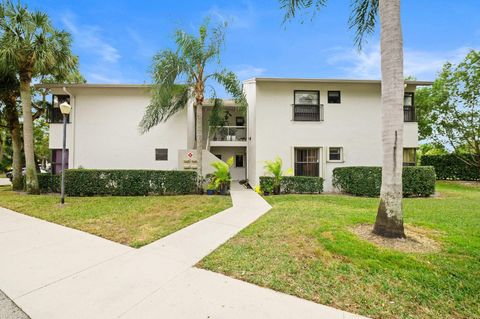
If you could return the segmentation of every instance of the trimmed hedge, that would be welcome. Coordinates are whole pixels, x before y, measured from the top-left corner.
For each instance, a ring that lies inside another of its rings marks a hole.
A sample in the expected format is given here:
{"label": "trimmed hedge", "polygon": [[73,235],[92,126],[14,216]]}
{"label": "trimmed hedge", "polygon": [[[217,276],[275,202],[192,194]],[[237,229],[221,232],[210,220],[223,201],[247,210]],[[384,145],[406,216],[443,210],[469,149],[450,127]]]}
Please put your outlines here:
{"label": "trimmed hedge", "polygon": [[[192,194],[197,192],[197,173],[190,171],[171,171],[149,170],[106,170],[84,169],[69,169],[65,171],[65,191],[68,196],[94,196],[98,195],[103,196],[107,195],[114,196],[144,196],[152,194],[159,195],[182,194]],[[39,174],[39,184],[41,192],[60,192],[60,185],[61,175]]]}
{"label": "trimmed hedge", "polygon": [[[292,176],[291,176],[283,176],[281,182],[280,188],[280,192],[284,194],[297,193],[319,193],[323,192],[323,178],[319,177]],[[260,187],[262,191],[273,193],[273,184],[274,178],[269,176],[260,176]]]}
{"label": "trimmed hedge", "polygon": [[[333,170],[333,186],[345,193],[358,196],[377,197],[380,195],[381,181],[381,175],[382,171],[381,167],[338,167]],[[420,196],[425,197],[435,194],[435,185],[436,177],[434,168],[430,166],[417,166],[407,167],[403,168],[403,197],[416,196]]]}
{"label": "trimmed hedge", "polygon": [[61,175],[55,175],[48,173],[40,173],[38,174],[37,174],[40,192],[43,193],[59,193],[60,191]]}
{"label": "trimmed hedge", "polygon": [[444,180],[464,180],[471,181],[480,180],[480,172],[478,168],[473,166],[468,165],[460,159],[454,154],[447,154],[443,155],[423,155],[421,158],[421,165],[425,165],[432,166],[435,168],[437,179]]}

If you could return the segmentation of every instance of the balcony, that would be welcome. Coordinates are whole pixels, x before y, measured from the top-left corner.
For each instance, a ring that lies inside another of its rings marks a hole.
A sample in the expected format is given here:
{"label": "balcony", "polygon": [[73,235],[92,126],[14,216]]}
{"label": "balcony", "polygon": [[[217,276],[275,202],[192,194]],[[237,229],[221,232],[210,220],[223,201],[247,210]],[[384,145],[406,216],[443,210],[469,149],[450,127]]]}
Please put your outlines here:
{"label": "balcony", "polygon": [[223,126],[215,129],[210,127],[209,133],[207,139],[207,147],[212,146],[247,146],[247,135],[246,126]]}

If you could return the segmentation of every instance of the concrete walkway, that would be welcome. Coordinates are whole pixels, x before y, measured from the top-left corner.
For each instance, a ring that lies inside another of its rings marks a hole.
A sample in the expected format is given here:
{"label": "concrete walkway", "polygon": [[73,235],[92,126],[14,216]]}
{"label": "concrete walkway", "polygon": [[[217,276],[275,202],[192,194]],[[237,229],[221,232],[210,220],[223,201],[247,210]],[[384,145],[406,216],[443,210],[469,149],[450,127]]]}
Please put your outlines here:
{"label": "concrete walkway", "polygon": [[174,233],[140,249],[134,249],[83,232],[50,223],[0,208],[0,288],[33,319],[81,318],[253,318],[362,318],[345,312],[263,288],[218,274],[191,267],[205,256],[271,208],[264,200],[253,191],[242,189],[237,183],[232,190],[233,207]]}

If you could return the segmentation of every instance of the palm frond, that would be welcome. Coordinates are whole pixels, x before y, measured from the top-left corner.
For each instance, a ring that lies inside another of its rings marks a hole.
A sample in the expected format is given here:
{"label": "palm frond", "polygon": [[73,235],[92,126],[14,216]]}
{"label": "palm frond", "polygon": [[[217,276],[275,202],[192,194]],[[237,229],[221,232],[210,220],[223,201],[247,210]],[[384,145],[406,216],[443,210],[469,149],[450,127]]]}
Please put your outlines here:
{"label": "palm frond", "polygon": [[147,132],[152,128],[160,123],[165,121],[187,105],[187,103],[190,97],[190,90],[188,85],[173,85],[168,87],[156,86],[152,87],[152,96],[150,104],[147,107],[144,115],[139,125],[139,129],[142,134]]}
{"label": "palm frond", "polygon": [[242,86],[236,75],[231,71],[224,70],[220,72],[216,72],[211,75],[218,83],[222,85],[229,94],[231,94],[234,99],[236,104],[240,106],[241,110],[245,113],[248,105],[245,94],[243,91]]}
{"label": "palm frond", "polygon": [[323,7],[327,4],[327,0],[279,0],[281,9],[285,11],[284,22],[292,19],[296,17],[298,11],[312,10],[312,16]]}
{"label": "palm frond", "polygon": [[349,18],[349,29],[355,29],[355,45],[360,49],[361,49],[366,37],[371,34],[375,31],[376,20],[378,15],[379,0],[352,0],[351,9],[351,14]]}

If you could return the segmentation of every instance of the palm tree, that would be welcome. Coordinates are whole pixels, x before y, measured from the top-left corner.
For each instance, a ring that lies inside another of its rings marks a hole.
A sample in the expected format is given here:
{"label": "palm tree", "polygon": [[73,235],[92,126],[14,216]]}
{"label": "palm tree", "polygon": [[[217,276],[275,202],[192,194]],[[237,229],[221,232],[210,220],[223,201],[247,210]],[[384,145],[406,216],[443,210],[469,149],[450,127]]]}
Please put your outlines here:
{"label": "palm tree", "polygon": [[[380,18],[381,40],[382,113],[382,137],[383,145],[382,178],[380,201],[373,232],[379,235],[387,237],[405,237],[403,222],[402,199],[402,163],[403,141],[403,105],[404,87],[403,64],[403,43],[400,16],[400,0],[354,0],[348,26],[356,30],[355,43],[361,48],[364,36],[373,33],[376,22],[377,14]],[[287,11],[285,15],[286,20],[293,18],[298,10],[305,9],[318,10],[326,4],[326,0],[279,0],[282,8]]]}
{"label": "palm tree", "polygon": [[[237,103],[245,109],[246,105],[246,100],[239,82],[235,74],[220,67],[219,60],[222,46],[224,42],[224,33],[225,25],[220,25],[212,29],[208,29],[208,20],[200,26],[198,36],[188,34],[181,30],[175,31],[175,42],[177,47],[176,51],[168,49],[160,52],[154,56],[152,98],[140,123],[140,129],[143,134],[160,123],[165,121],[187,105],[190,98],[194,98],[194,107],[196,111],[196,145],[198,165],[198,176],[202,177],[202,152],[203,148],[202,107],[205,100],[205,90],[211,79],[224,87],[226,91],[232,95]],[[216,96],[212,87],[212,95]],[[213,69],[211,73],[206,72]]]}
{"label": "palm tree", "polygon": [[10,0],[0,7],[0,67],[8,66],[14,68],[20,82],[20,92],[22,107],[24,146],[26,169],[26,190],[30,193],[39,193],[34,154],[32,106],[31,101],[31,85],[32,79],[41,75],[58,74],[76,68],[79,59],[71,53],[71,36],[66,32],[54,29],[51,22],[45,13],[37,11],[29,12],[26,7],[20,4],[14,5]]}
{"label": "palm tree", "polygon": [[19,85],[18,80],[13,72],[0,73],[0,107],[0,115],[4,120],[7,129],[11,136],[13,156],[12,161],[12,171],[13,177],[12,184],[13,190],[20,190],[23,188],[22,173],[22,142],[21,129],[17,104],[19,96]]}

